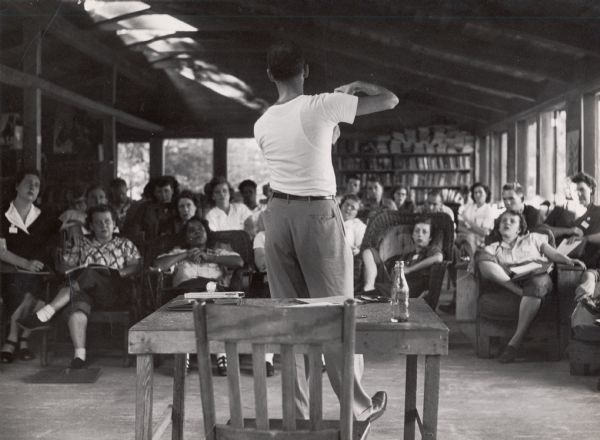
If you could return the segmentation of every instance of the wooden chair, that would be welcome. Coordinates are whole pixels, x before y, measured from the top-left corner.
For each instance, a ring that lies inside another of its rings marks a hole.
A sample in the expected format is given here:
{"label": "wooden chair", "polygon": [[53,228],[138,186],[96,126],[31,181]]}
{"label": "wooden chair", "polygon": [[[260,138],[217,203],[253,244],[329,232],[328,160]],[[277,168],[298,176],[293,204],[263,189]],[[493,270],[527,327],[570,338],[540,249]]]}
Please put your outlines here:
{"label": "wooden chair", "polygon": [[[368,422],[355,422],[352,415],[355,333],[355,301],[349,300],[342,306],[295,307],[291,306],[236,306],[201,303],[194,306],[194,317],[197,343],[198,363],[205,434],[206,439],[212,440],[229,439],[336,439],[347,440],[365,438],[370,426]],[[321,356],[324,344],[338,344],[343,347],[344,359],[343,384],[339,420],[322,420],[322,389]],[[217,424],[210,357],[210,345],[211,341],[223,341],[228,355],[228,388],[230,421],[226,424]],[[264,353],[273,349],[281,351],[282,367],[282,419],[270,419],[268,412]],[[294,396],[295,384],[295,353],[307,353],[312,372],[309,379],[310,399],[310,420],[296,420]],[[239,353],[252,353],[253,362],[255,419],[245,418],[241,399]]]}
{"label": "wooden chair", "polygon": [[[432,239],[441,245],[444,261],[433,265],[430,270],[430,284],[425,300],[434,311],[437,307],[446,270],[451,262],[454,236],[454,229],[452,219],[445,213],[429,213],[425,214],[403,213],[396,211],[384,210],[371,219],[367,226],[361,247],[361,253],[368,248],[379,248],[386,234],[395,227],[406,224],[407,233],[412,233],[412,227],[418,219],[427,218],[431,219],[433,228],[438,234]],[[360,289],[361,284],[359,278],[355,283],[355,288]],[[380,254],[383,261],[393,255],[386,255]],[[357,259],[357,263],[362,267],[362,259]],[[361,273],[360,268],[355,271]]]}
{"label": "wooden chair", "polygon": [[[491,358],[493,342],[498,339],[508,340],[514,333],[518,320],[520,297],[506,291],[499,285],[488,281],[482,278],[476,265],[476,288],[478,292],[476,323],[476,355],[483,358]],[[565,347],[561,345],[561,324],[559,301],[556,278],[556,271],[552,272],[554,288],[544,300],[542,306],[528,331],[527,338],[541,341],[546,347],[548,360],[559,360]],[[555,241],[552,232],[548,229],[540,229],[533,232],[543,233],[547,235],[549,243],[554,247]]]}

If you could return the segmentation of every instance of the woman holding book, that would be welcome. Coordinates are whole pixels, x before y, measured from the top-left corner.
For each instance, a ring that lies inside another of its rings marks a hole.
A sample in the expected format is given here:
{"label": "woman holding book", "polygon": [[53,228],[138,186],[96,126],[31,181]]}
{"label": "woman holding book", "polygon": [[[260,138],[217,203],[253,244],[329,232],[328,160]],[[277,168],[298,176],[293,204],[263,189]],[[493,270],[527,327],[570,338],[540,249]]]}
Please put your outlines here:
{"label": "woman holding book", "polygon": [[68,305],[66,309],[68,326],[75,350],[74,356],[70,366],[74,369],[83,368],[86,364],[86,336],[88,317],[92,308],[115,309],[127,305],[127,298],[124,280],[137,274],[141,268],[141,260],[139,252],[131,241],[123,237],[113,235],[116,224],[116,215],[109,205],[98,205],[88,210],[88,227],[92,232],[92,238],[84,238],[73,243],[71,247],[63,250],[60,270],[67,274],[67,285],[61,288],[53,300],[35,313],[18,320],[19,325],[29,331],[47,327],[56,313]]}
{"label": "woman holding book", "polygon": [[29,331],[23,331],[20,335],[16,320],[26,315],[43,293],[43,273],[49,260],[47,250],[48,241],[57,233],[60,227],[60,221],[40,209],[34,204],[40,193],[40,173],[35,169],[26,169],[17,174],[15,186],[16,196],[7,208],[2,210],[0,218],[0,262],[7,263],[2,265],[2,281],[1,292],[11,317],[9,333],[0,353],[0,362],[11,363],[17,356],[23,360],[30,360],[34,357],[28,346]]}
{"label": "woman holding book", "polygon": [[[552,289],[552,281],[548,273],[552,262],[581,266],[585,268],[585,263],[561,254],[548,243],[548,236],[540,233],[528,232],[525,218],[522,214],[511,211],[505,211],[499,218],[499,232],[501,239],[483,248],[477,255],[476,261],[482,277],[499,285],[509,294],[521,296],[517,329],[498,360],[502,363],[509,363],[515,360],[517,352],[530,325],[540,309],[543,300]],[[538,263],[538,268],[522,274],[517,278],[512,275],[517,271],[512,269],[532,262]]]}

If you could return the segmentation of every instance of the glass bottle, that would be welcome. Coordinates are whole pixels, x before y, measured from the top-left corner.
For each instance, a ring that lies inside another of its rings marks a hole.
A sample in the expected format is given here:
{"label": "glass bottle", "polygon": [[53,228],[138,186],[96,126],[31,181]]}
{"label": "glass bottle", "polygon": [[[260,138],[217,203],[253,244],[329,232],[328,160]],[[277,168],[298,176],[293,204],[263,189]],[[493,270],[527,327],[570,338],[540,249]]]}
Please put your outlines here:
{"label": "glass bottle", "polygon": [[393,281],[391,293],[392,322],[406,322],[409,318],[409,289],[404,272],[404,261],[396,261],[393,272]]}

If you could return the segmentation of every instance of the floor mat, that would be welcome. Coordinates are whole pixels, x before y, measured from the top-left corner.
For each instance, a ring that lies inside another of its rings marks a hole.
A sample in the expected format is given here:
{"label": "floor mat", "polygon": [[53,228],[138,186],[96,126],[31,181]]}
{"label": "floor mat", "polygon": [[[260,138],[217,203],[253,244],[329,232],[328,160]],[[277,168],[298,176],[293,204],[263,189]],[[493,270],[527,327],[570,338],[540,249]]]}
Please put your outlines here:
{"label": "floor mat", "polygon": [[81,369],[59,368],[52,367],[54,368],[47,368],[29,377],[25,378],[25,382],[29,383],[46,384],[62,384],[91,383],[95,383],[101,372],[101,368],[85,368]]}

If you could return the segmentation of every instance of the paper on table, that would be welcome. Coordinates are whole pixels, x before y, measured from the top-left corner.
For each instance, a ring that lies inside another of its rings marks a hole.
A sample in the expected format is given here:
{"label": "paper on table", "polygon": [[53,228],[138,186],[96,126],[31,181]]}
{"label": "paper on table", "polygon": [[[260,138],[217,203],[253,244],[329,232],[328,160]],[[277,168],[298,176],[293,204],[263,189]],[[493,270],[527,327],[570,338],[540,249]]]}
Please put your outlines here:
{"label": "paper on table", "polygon": [[312,298],[296,298],[294,301],[299,305],[343,305],[346,300],[349,299],[348,297],[341,295],[337,296],[326,297]]}
{"label": "paper on table", "polygon": [[576,248],[583,242],[579,240],[577,241],[573,241],[573,242],[569,244],[568,241],[570,240],[564,239],[556,249],[557,251],[566,256],[568,255]]}

